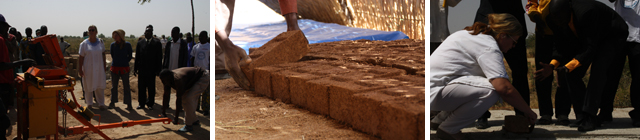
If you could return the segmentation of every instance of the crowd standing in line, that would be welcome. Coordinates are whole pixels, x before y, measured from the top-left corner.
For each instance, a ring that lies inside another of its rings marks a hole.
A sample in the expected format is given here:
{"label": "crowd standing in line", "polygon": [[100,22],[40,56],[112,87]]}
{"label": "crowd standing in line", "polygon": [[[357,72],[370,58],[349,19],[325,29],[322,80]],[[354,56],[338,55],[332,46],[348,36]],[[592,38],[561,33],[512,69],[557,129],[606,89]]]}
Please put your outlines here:
{"label": "crowd standing in line", "polygon": [[[106,49],[104,40],[97,37],[98,29],[95,25],[91,25],[83,34],[83,41],[79,45],[79,56],[78,73],[80,77],[85,105],[93,109],[105,110],[117,108],[119,94],[123,94],[123,100],[127,110],[134,110],[131,98],[130,74],[138,78],[138,105],[136,109],[144,109],[153,110],[155,103],[155,90],[156,77],[161,78],[164,86],[169,88],[168,93],[164,93],[162,113],[169,107],[171,88],[178,92],[174,123],[179,123],[179,114],[184,106],[185,120],[185,126],[177,131],[182,132],[193,131],[193,126],[200,125],[195,115],[196,110],[200,110],[200,98],[202,98],[202,114],[209,115],[208,89],[209,85],[209,41],[208,32],[202,31],[199,35],[199,44],[195,42],[191,33],[186,33],[186,41],[178,26],[171,29],[171,36],[165,45],[153,35],[153,26],[149,25],[145,28],[144,35],[140,37],[136,47],[135,54],[131,43],[125,40],[125,31],[121,29],[113,31],[111,37],[115,40],[110,45],[110,52],[112,61],[110,65],[106,62]],[[26,71],[29,67],[37,65],[46,65],[44,60],[45,54],[43,47],[40,43],[30,44],[30,40],[48,34],[47,25],[42,25],[36,32],[36,37],[31,36],[32,30],[29,26],[25,30],[25,37],[16,29],[11,27],[0,13],[0,62],[0,110],[5,110],[0,116],[0,129],[11,127],[9,121],[6,110],[13,109],[15,97],[14,79],[17,73]],[[107,107],[104,93],[106,86],[106,72],[110,72],[112,82],[111,99]],[[63,56],[69,47],[73,45],[68,43],[61,36],[59,44]],[[123,81],[124,93],[118,93],[119,80]],[[134,67],[130,68],[130,61],[134,59]],[[165,69],[164,77],[160,77],[162,69]],[[174,80],[180,82],[167,82]],[[195,76],[191,71],[196,72]]]}

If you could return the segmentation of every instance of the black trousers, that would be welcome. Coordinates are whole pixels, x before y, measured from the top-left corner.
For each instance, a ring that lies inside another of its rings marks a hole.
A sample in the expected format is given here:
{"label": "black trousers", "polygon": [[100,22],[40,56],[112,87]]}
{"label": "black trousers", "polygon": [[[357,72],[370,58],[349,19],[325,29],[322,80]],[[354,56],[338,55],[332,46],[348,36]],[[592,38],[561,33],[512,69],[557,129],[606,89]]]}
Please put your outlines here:
{"label": "black trousers", "polygon": [[[554,115],[553,108],[553,103],[555,103],[555,110],[556,118],[559,116],[567,116],[570,114],[572,105],[576,116],[578,120],[582,118],[581,114],[586,90],[586,86],[582,80],[589,66],[586,64],[569,73],[560,76],[556,78],[552,75],[541,81],[536,81],[536,88],[540,112],[540,116],[547,115],[552,116]],[[553,41],[549,35],[543,35],[543,33],[536,33],[536,71],[543,67],[538,63],[540,62],[548,64],[552,60],[553,46],[554,45]],[[553,79],[558,79],[558,85],[556,89],[555,102],[552,103],[551,93]],[[559,60],[560,64],[565,64],[572,60],[575,55],[565,56]]]}
{"label": "black trousers", "polygon": [[438,47],[443,43],[441,42],[430,42],[430,56],[437,48]]}
{"label": "black trousers", "polygon": [[[634,110],[631,111],[630,116],[634,119],[640,119],[640,79],[640,43],[632,42],[626,42],[623,55],[625,55],[628,57],[629,63],[630,72],[632,77],[632,80],[630,88],[630,99]],[[608,93],[603,95],[601,102],[600,109],[600,114],[612,115],[613,109],[613,105],[615,98],[615,93]],[[622,62],[624,66],[624,60],[620,62]],[[639,80],[634,80],[638,78]],[[616,88],[617,91],[617,85]],[[616,64],[619,65],[621,64]]]}
{"label": "black trousers", "polygon": [[[13,106],[14,104],[15,96],[14,87],[11,86],[11,84],[6,84],[2,83],[4,84],[0,84],[0,99],[4,100],[3,101],[3,105],[6,107]],[[7,110],[3,110],[1,111],[5,111]]]}
{"label": "black trousers", "polygon": [[[139,89],[138,97],[138,101],[140,106],[145,106],[145,105],[150,107],[154,105],[155,103],[155,97],[156,93],[155,86],[156,76],[154,75],[138,75],[138,91]],[[148,92],[148,97],[147,94],[147,90]]]}
{"label": "black trousers", "polygon": [[625,45],[626,37],[624,38],[612,38],[604,40],[600,47],[597,51],[598,53],[593,60],[591,67],[591,72],[585,97],[583,112],[593,116],[597,115],[598,110],[602,104],[602,98],[606,97],[615,96],[623,67],[624,67],[624,58],[625,58],[623,45]]}
{"label": "black trousers", "polygon": [[[520,94],[527,104],[529,104],[530,100],[528,80],[527,76],[528,68],[526,48],[525,46],[526,42],[526,38],[528,34],[526,28],[523,28],[523,33],[518,40],[516,46],[508,52],[504,54],[504,56],[512,72],[511,79],[512,77],[512,84]],[[488,23],[487,18],[488,14],[493,13],[508,13],[514,16],[520,23],[524,27],[526,27],[526,20],[524,14],[524,10],[512,7],[519,7],[523,4],[519,1],[510,1],[488,0],[482,0],[475,17],[474,22],[481,22]],[[489,110],[480,118],[489,118],[490,116]],[[524,113],[516,109],[515,113],[519,115],[524,115]]]}
{"label": "black trousers", "polygon": [[[551,96],[552,92],[552,83],[555,78],[553,74],[541,81],[535,81],[535,83],[539,106],[540,116],[547,115],[552,116],[554,115],[553,110],[553,105]],[[536,71],[542,69],[542,67],[539,63],[543,63],[548,64],[552,60],[553,46],[553,41],[550,35],[546,35],[542,32],[536,32],[535,61]],[[556,98],[563,98],[558,96],[561,96],[565,94],[556,94]],[[556,110],[556,114],[561,114],[558,110]]]}
{"label": "black trousers", "polygon": [[5,134],[6,136],[6,131],[10,126],[11,128],[10,120],[6,112],[7,109],[6,108],[4,105],[4,100],[0,99],[0,110],[4,111],[5,112],[0,112],[0,135],[3,137],[0,137],[0,140],[6,140]]}

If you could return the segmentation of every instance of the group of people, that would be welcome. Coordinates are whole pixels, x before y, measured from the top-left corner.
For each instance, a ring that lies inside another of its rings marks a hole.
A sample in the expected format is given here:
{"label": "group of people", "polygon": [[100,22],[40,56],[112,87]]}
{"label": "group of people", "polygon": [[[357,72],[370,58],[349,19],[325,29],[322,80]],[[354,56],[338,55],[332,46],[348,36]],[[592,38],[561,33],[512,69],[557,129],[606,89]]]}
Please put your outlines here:
{"label": "group of people", "polygon": [[[637,4],[638,0],[626,1],[609,0],[615,4],[613,9],[603,3],[593,0],[529,0],[526,7],[526,14],[536,25],[535,36],[535,82],[541,118],[529,108],[529,90],[527,76],[525,41],[527,34],[525,23],[525,9],[520,1],[482,0],[473,25],[449,35],[447,31],[438,32],[436,36],[432,35],[431,44],[438,45],[437,49],[432,49],[430,72],[430,96],[432,117],[431,122],[432,129],[437,130],[437,137],[448,139],[461,139],[465,137],[460,130],[477,119],[476,128],[481,129],[488,128],[487,119],[490,115],[488,109],[501,98],[515,108],[516,114],[528,117],[531,124],[548,125],[554,123],[552,119],[554,112],[551,96],[552,80],[557,79],[558,84],[555,96],[555,124],[573,127],[577,127],[578,131],[592,131],[612,120],[613,104],[625,61],[625,56],[628,56],[632,79],[630,96],[633,109],[629,114],[632,120],[631,126],[640,127],[640,91],[636,89],[640,72],[640,22],[640,8]],[[439,20],[446,20],[447,6],[455,6],[460,0],[440,0],[432,2],[432,11],[436,8],[443,18],[434,20],[432,12],[432,29],[449,28]],[[591,71],[587,87],[582,80],[589,67]],[[502,58],[507,61],[512,72],[510,81]],[[576,120],[571,122],[568,117],[572,107]],[[553,78],[553,71],[557,72],[557,77]]]}
{"label": "group of people", "polygon": [[[210,49],[208,31],[200,31],[198,44],[189,32],[184,40],[179,27],[172,27],[171,32],[171,37],[164,46],[160,39],[153,36],[153,25],[147,25],[143,36],[138,41],[135,48],[135,54],[131,43],[125,40],[125,31],[121,29],[113,31],[111,37],[115,40],[110,45],[110,51],[112,62],[108,68],[106,60],[106,49],[104,40],[97,37],[98,28],[92,24],[84,34],[85,38],[79,45],[79,56],[78,73],[82,81],[82,89],[87,107],[94,109],[106,110],[115,108],[118,101],[118,92],[119,80],[123,81],[124,97],[123,101],[127,110],[134,110],[131,98],[130,75],[137,76],[138,80],[138,105],[136,109],[145,109],[152,110],[155,104],[156,88],[156,77],[160,78],[164,88],[162,109],[162,114],[166,117],[166,111],[169,107],[172,89],[176,91],[176,108],[173,123],[178,124],[179,114],[184,106],[185,120],[185,126],[178,130],[182,132],[192,131],[194,125],[201,125],[195,113],[199,108],[199,99],[202,98],[202,114],[209,115],[209,59]],[[31,36],[32,28],[26,27],[27,38],[19,39],[22,35],[13,28],[8,32],[10,26],[0,13],[0,42],[0,77],[0,101],[4,101],[0,108],[0,125],[4,127],[6,111],[13,107],[15,98],[14,79],[17,72],[24,71],[29,67],[35,65],[47,65],[44,60],[43,45],[30,43],[31,38],[47,35],[47,28],[44,24],[37,32],[36,37]],[[111,102],[107,105],[105,104],[106,72],[110,72],[112,81]],[[61,51],[63,52],[71,45],[60,38]],[[129,68],[131,59],[135,59],[133,69]],[[94,96],[98,102],[94,105]]]}

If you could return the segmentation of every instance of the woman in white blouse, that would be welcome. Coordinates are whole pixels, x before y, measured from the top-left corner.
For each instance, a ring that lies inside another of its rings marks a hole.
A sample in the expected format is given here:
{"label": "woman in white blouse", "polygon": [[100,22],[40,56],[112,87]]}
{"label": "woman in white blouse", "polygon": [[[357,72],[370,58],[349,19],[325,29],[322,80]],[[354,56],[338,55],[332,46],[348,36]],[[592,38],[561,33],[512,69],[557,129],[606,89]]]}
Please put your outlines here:
{"label": "woman in white blouse", "polygon": [[459,130],[471,124],[501,98],[505,101],[519,110],[522,110],[529,119],[531,124],[535,122],[537,114],[533,112],[514,87],[510,83],[503,61],[503,53],[514,47],[522,32],[522,26],[515,17],[509,14],[490,14],[488,17],[489,25],[478,22],[452,34],[438,47],[430,57],[430,99],[431,111],[442,111],[431,122],[432,125],[438,125],[437,136],[443,138],[463,139],[464,135]]}

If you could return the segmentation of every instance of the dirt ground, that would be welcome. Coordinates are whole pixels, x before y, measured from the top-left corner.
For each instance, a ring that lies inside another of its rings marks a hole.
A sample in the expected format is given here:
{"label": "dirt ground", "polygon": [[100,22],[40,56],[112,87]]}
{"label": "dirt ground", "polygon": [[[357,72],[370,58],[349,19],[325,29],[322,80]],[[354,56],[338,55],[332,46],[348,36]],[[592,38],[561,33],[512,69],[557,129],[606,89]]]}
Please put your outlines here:
{"label": "dirt ground", "polygon": [[222,98],[215,102],[216,126],[215,139],[297,139],[301,140],[306,139],[379,139],[366,134],[356,131],[345,125],[337,121],[326,116],[315,114],[291,104],[286,104],[282,102],[276,101],[242,89],[231,79],[226,79],[222,80],[215,80],[215,93]]}
{"label": "dirt ground", "polygon": [[[284,103],[280,100],[275,100],[252,91],[243,90],[231,78],[222,80],[215,80],[215,93],[222,98],[215,102],[216,113],[215,126],[215,139],[222,139],[345,139],[380,139],[373,136],[354,129],[350,125],[327,116],[313,113],[300,106]],[[406,71],[407,75],[424,76],[424,40],[412,40],[408,39],[393,41],[370,41],[366,40],[344,41],[310,44],[311,51],[299,61],[310,61],[319,59],[343,61],[360,65],[377,66],[388,68],[396,68],[401,71]],[[323,69],[318,67],[308,68]],[[279,90],[273,88],[274,92]]]}
{"label": "dirt ground", "polygon": [[[185,133],[175,131],[184,126],[184,113],[180,113],[180,124],[175,125],[171,124],[156,123],[137,125],[131,127],[106,129],[100,130],[112,139],[210,139],[210,116],[204,116],[202,113],[196,112],[197,117],[200,122],[201,126],[194,126],[194,131]],[[115,123],[132,120],[140,120],[161,118],[162,96],[163,93],[162,84],[158,78],[156,80],[156,92],[154,110],[142,109],[126,110],[127,105],[123,103],[123,93],[122,82],[119,83],[119,99],[115,109],[109,109],[105,111],[101,111],[98,109],[91,110],[96,114],[100,114],[102,118],[94,117],[91,122],[93,125]],[[91,139],[103,139],[99,134],[88,131],[83,134],[64,136],[60,135],[60,139],[82,140]],[[17,135],[16,114],[16,109],[9,110],[12,127],[7,132],[7,139],[13,138]],[[132,102],[134,108],[138,106],[137,95],[138,97],[137,77],[131,76],[130,79]],[[80,81],[77,81],[73,93],[80,105],[85,106],[85,100],[81,100],[82,94]],[[172,91],[170,104],[170,108],[166,111],[169,118],[173,119],[175,110],[175,91]],[[111,101],[111,81],[108,79],[105,91],[105,104],[108,105]],[[71,115],[67,115],[67,127],[78,126],[83,125]],[[61,107],[58,112],[59,116],[58,122],[61,127],[63,124]],[[67,97],[71,98],[70,93]],[[110,60],[110,56],[106,57]]]}

